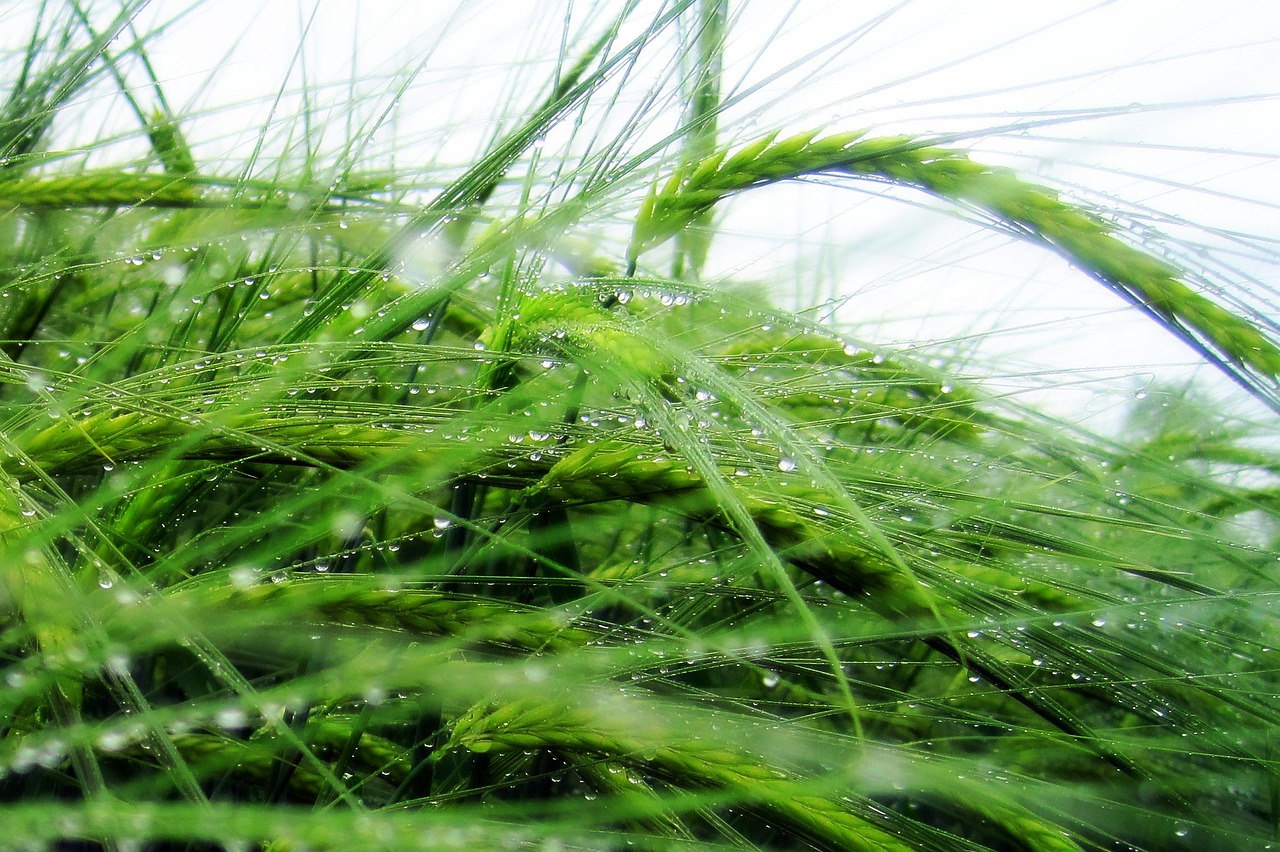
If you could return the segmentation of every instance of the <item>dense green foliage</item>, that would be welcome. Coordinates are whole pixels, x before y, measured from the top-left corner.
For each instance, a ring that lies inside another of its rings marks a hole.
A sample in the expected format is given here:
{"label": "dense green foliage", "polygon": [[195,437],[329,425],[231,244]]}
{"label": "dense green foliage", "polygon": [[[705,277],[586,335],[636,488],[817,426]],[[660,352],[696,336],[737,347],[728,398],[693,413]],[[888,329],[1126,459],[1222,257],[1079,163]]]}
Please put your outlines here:
{"label": "dense green foliage", "polygon": [[[6,844],[82,839],[110,848],[503,848],[1113,849],[1261,848],[1279,822],[1276,583],[1280,456],[1253,432],[1178,393],[1152,393],[1133,407],[1123,443],[1000,403],[941,367],[783,311],[745,283],[700,281],[719,201],[804,175],[886,182],[979,210],[996,224],[1073,260],[1274,407],[1280,359],[1271,327],[1202,292],[1171,263],[1143,253],[1098,213],[935,140],[855,133],[757,134],[731,146],[718,139],[723,4],[671,2],[629,41],[626,15],[594,32],[484,154],[430,187],[344,154],[283,156],[269,168],[200,161],[203,116],[173,115],[157,82],[126,83],[146,62],[148,39],[119,40],[135,10],[127,4],[113,21],[50,2],[25,47],[3,56],[0,119],[0,790]],[[683,122],[654,148],[606,136],[557,160],[544,140],[606,101],[665,26],[690,28]],[[93,98],[114,96],[137,117],[137,133],[64,151],[51,143]]]}

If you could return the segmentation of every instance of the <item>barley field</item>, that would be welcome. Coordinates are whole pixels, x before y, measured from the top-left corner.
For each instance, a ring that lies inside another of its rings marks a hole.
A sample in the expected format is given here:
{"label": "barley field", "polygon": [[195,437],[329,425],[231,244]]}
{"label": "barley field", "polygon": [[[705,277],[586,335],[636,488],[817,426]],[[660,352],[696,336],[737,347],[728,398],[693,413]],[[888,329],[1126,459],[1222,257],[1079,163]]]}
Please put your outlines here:
{"label": "barley field", "polygon": [[[770,71],[753,45],[763,16],[783,31],[811,9],[709,1],[460,5],[413,57],[343,44],[345,81],[315,71],[334,6],[287,4],[302,33],[273,45],[287,71],[259,96],[216,87],[244,70],[233,52],[191,72],[167,40],[219,3],[0,3],[0,847],[14,849],[194,850],[577,849],[1066,850],[1269,849],[1280,843],[1280,625],[1275,617],[1280,567],[1280,321],[1274,204],[1223,191],[1227,213],[1265,211],[1239,228],[1174,210],[1200,183],[1156,166],[1124,197],[1125,172],[1098,166],[1095,192],[1070,157],[1029,168],[1005,143],[1054,141],[1077,122],[1268,103],[1264,83],[1216,98],[995,114],[942,93],[924,125],[895,117],[893,98],[860,115],[853,76],[823,71],[929,13],[920,3],[860,13]],[[830,203],[871,211],[902,257],[920,245],[919,222],[935,222],[946,243],[909,260],[957,273],[1038,258],[1017,288],[1106,299],[1104,313],[1156,338],[1186,370],[1132,368],[1088,338],[1090,323],[992,304],[938,318],[970,329],[911,340],[896,331],[929,312],[875,271],[886,256],[788,213],[830,218]],[[532,24],[473,64],[458,64],[456,46],[518,7]],[[1218,151],[1162,142],[1157,121],[1137,150],[1260,165],[1271,160],[1250,141]],[[1110,357],[1120,383],[1093,388],[1105,425],[1065,405]],[[1260,26],[1253,41],[1208,52],[1230,65],[1274,47],[1280,28]],[[1029,366],[1028,350],[1079,333],[1065,367]],[[854,89],[831,104],[776,108],[839,83]],[[1080,5],[1064,21],[1105,26],[1107,11]],[[493,87],[491,102],[456,94],[479,79]],[[1161,214],[1155,182],[1179,192]],[[944,87],[949,63],[921,67]]]}

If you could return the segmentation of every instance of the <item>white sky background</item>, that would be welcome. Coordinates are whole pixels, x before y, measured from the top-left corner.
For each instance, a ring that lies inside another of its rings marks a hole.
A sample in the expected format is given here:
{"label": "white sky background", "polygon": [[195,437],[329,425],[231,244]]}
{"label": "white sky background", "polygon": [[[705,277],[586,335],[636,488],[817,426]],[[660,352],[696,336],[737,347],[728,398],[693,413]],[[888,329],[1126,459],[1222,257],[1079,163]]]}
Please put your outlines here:
{"label": "white sky background", "polygon": [[[1209,245],[1208,265],[1232,264],[1219,278],[1258,311],[1280,320],[1280,11],[1274,2],[1170,0],[1032,3],[997,0],[904,2],[732,1],[723,129],[727,141],[742,142],[769,129],[870,129],[876,133],[973,133],[959,142],[982,161],[1007,165],[1096,202],[1114,205],[1164,234],[1173,250],[1196,257],[1197,244]],[[1071,413],[1088,424],[1109,428],[1134,393],[1157,379],[1179,381],[1193,374],[1221,386],[1190,350],[1051,254],[933,211],[880,197],[877,187],[833,180],[824,185],[776,187],[740,196],[724,212],[708,275],[780,282],[779,301],[796,308],[840,297],[839,316],[859,339],[937,352],[966,352],[997,376],[987,386]],[[198,156],[205,163],[243,159],[270,122],[268,152],[300,143],[298,90],[310,87],[310,135],[334,151],[392,101],[388,92],[408,82],[386,126],[367,140],[366,157],[419,172],[425,185],[441,181],[439,165],[464,165],[503,126],[541,97],[565,36],[583,46],[617,2],[314,0],[211,0],[175,22],[150,48],[150,58],[178,115],[205,114],[191,125]],[[615,132],[657,82],[674,78],[674,48],[657,42],[630,76],[636,81],[582,138]],[[163,21],[191,5],[183,0],[154,0],[142,20]],[[0,31],[23,33],[16,3],[1,4]],[[653,109],[650,141],[672,130],[672,117]],[[1045,380],[1082,389],[1028,392]],[[1243,395],[1221,390],[1241,412],[1252,410]],[[930,200],[907,192],[899,196],[937,210]],[[1001,130],[1041,119],[1059,122]]]}

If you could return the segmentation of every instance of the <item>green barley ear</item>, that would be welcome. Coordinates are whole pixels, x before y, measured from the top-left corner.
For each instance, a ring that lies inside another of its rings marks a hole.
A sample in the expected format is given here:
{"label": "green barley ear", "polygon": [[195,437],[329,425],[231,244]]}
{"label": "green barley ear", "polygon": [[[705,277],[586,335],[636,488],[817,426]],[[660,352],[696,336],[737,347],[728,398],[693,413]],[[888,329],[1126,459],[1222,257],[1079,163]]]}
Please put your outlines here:
{"label": "green barley ear", "polygon": [[1179,269],[1121,240],[1112,226],[1089,210],[1062,200],[1055,191],[1020,179],[1013,170],[973,162],[965,153],[906,136],[862,139],[862,132],[821,136],[807,131],[779,141],[772,133],[727,157],[720,151],[684,175],[683,171],[647,198],[637,219],[628,254],[632,264],[645,251],[671,238],[722,198],[753,188],[809,175],[832,174],[871,178],[921,189],[944,200],[977,207],[1023,238],[1048,246],[1147,313],[1264,401],[1279,411],[1280,347],[1259,328],[1191,288]]}
{"label": "green barley ear", "polygon": [[73,208],[150,206],[155,207],[190,207],[199,203],[201,195],[199,188],[176,176],[112,171],[101,171],[69,175],[57,175],[0,180],[0,207],[15,207],[36,210],[53,210]]}
{"label": "green barley ear", "polygon": [[622,319],[607,309],[595,292],[555,289],[540,293],[522,303],[519,319],[513,320],[512,342],[515,347],[533,350],[557,346],[581,353],[599,353],[653,381],[661,381],[672,372],[673,366],[666,354],[658,352],[627,328]]}
{"label": "green barley ear", "polygon": [[147,125],[147,135],[151,142],[153,150],[165,171],[170,174],[181,176],[194,174],[197,170],[190,146],[182,132],[177,119],[162,109],[157,108],[152,114]]}
{"label": "green barley ear", "polygon": [[[38,543],[39,537],[33,534],[43,522],[35,505],[27,501],[19,482],[0,472],[0,557],[3,561],[1,593],[25,624],[34,643],[55,669],[63,654],[76,645],[83,626],[80,614],[81,596],[64,560],[48,546]],[[78,692],[78,686],[64,681],[63,690]]]}
{"label": "green barley ear", "polygon": [[344,626],[376,628],[416,636],[441,637],[498,648],[547,653],[582,647],[594,637],[587,630],[568,624],[567,620],[539,610],[448,594],[410,590],[390,591],[357,578],[316,578],[242,587],[206,584],[166,592],[157,610],[184,623],[200,619],[266,624],[277,614],[287,613],[287,620]]}
{"label": "green barley ear", "polygon": [[[762,489],[760,479],[730,475],[726,479],[735,487],[735,495],[752,522],[772,547],[795,565],[852,596],[865,596],[876,610],[890,615],[928,618],[931,612],[930,596],[896,562],[854,536],[824,523],[821,516],[807,517],[799,507],[831,504],[833,497],[799,482],[781,482],[775,495]],[[730,522],[723,507],[714,500],[705,479],[689,469],[683,460],[660,453],[646,453],[643,448],[601,442],[583,448],[557,462],[531,492],[541,497],[569,503],[590,503],[620,499],[644,502],[675,502],[683,511],[701,519],[729,527]]]}
{"label": "green barley ear", "polygon": [[824,847],[872,852],[907,852],[911,847],[872,818],[869,811],[860,815],[839,799],[811,793],[796,775],[721,744],[693,739],[665,743],[651,731],[647,737],[621,724],[606,724],[592,713],[555,702],[529,700],[496,705],[476,705],[456,720],[447,747],[487,755],[516,750],[557,750],[572,755],[615,762],[681,790],[715,790],[727,792],[785,822],[794,832]]}
{"label": "green barley ear", "polygon": [[[772,402],[797,420],[831,424],[871,423],[887,417],[904,426],[957,441],[974,441],[980,436],[986,416],[973,393],[963,387],[922,374],[917,367],[849,345],[837,337],[801,331],[780,324],[766,331],[757,329],[717,349],[716,354],[739,372],[752,371],[770,394]],[[838,424],[826,426],[839,434]]]}

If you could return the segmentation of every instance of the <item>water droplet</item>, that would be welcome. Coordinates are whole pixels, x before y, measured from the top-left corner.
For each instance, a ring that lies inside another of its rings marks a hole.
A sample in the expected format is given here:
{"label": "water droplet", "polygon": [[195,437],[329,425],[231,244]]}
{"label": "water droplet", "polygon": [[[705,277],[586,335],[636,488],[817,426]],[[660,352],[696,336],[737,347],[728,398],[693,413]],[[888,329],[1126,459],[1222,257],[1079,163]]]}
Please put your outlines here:
{"label": "water droplet", "polygon": [[128,736],[126,732],[119,730],[111,730],[103,733],[98,737],[97,742],[98,747],[104,751],[117,751],[125,745],[128,740]]}
{"label": "water droplet", "polygon": [[341,511],[335,513],[331,521],[331,529],[336,536],[344,540],[352,538],[361,532],[363,521],[361,515],[351,511]]}
{"label": "water droplet", "polygon": [[229,577],[232,584],[236,589],[244,590],[250,588],[257,582],[259,575],[259,570],[251,566],[239,566],[230,572]]}
{"label": "water droplet", "polygon": [[215,716],[215,724],[219,727],[225,730],[233,730],[242,728],[246,726],[248,721],[247,715],[243,709],[236,707],[230,707],[219,710]]}

